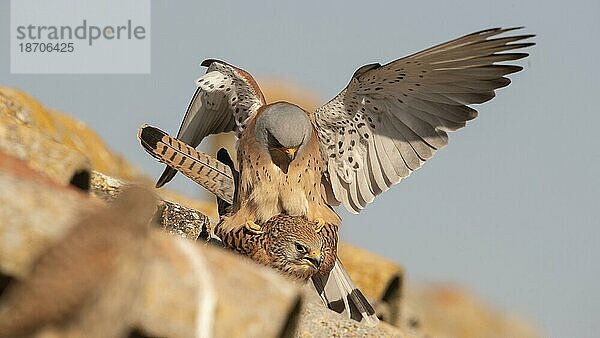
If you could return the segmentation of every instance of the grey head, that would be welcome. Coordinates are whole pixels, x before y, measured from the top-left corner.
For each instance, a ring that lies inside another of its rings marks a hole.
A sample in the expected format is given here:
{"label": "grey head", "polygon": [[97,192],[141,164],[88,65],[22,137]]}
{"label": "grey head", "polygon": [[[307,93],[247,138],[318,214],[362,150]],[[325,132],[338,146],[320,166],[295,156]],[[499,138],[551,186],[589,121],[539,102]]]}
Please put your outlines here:
{"label": "grey head", "polygon": [[305,111],[295,105],[285,102],[279,102],[266,106],[257,119],[255,130],[257,142],[265,149],[269,151],[273,162],[286,173],[289,165],[297,156],[303,152],[311,137],[313,128],[311,123]]}

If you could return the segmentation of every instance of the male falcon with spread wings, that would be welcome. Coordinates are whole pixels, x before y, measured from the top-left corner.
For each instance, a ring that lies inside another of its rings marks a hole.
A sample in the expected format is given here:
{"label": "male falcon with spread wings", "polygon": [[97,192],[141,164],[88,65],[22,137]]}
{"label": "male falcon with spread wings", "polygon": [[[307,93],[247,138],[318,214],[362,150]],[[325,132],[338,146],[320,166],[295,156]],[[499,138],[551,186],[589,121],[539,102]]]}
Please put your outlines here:
{"label": "male falcon with spread wings", "polygon": [[[201,65],[209,68],[197,82],[197,88],[176,138],[196,148],[208,134],[235,131],[238,139],[237,146],[239,180],[233,200],[232,214],[221,222],[220,227],[224,233],[244,227],[259,234],[263,224],[276,215],[303,216],[321,226],[339,226],[340,219],[331,206],[341,204],[351,212],[357,213],[376,197],[418,168],[448,142],[447,132],[458,130],[477,115],[477,111],[467,105],[486,102],[494,97],[494,90],[508,85],[510,81],[506,75],[520,71],[522,66],[495,63],[522,59],[529,54],[513,51],[534,45],[526,40],[534,35],[497,36],[518,28],[494,28],[470,34],[383,65],[377,63],[363,66],[356,71],[347,86],[334,98],[313,112],[308,112],[291,103],[283,102],[267,104],[256,82],[246,71],[218,60],[205,60]],[[167,166],[157,183],[157,188],[171,180],[177,170]]]}
{"label": "male falcon with spread wings", "polygon": [[[522,70],[520,66],[494,63],[525,58],[527,53],[511,52],[534,44],[521,41],[534,35],[518,35],[498,38],[494,36],[516,29],[495,28],[470,34],[383,65],[372,64],[361,67],[355,72],[346,88],[334,98],[314,112],[307,112],[294,104],[283,102],[267,104],[256,82],[246,71],[220,61],[206,60],[201,65],[208,67],[207,73],[197,81],[197,88],[176,138],[195,148],[208,134],[235,131],[238,138],[237,148],[240,176],[240,187],[234,202],[237,216],[227,222],[227,226],[233,228],[250,221],[259,224],[280,213],[305,216],[312,220],[318,219],[338,225],[341,220],[329,206],[341,203],[350,211],[357,213],[376,197],[418,168],[448,142],[447,133],[464,127],[466,122],[477,116],[477,111],[467,105],[486,102],[494,97],[494,90],[508,85],[511,81],[504,76]],[[157,183],[157,188],[170,181],[177,171],[168,166]]]}

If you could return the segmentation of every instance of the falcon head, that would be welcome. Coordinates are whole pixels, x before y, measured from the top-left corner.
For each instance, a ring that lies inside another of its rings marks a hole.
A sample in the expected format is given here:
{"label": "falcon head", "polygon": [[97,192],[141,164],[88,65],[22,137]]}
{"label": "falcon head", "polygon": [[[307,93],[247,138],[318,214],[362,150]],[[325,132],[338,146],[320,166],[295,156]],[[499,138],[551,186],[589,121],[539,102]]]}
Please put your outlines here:
{"label": "falcon head", "polygon": [[323,262],[324,254],[323,250],[324,242],[322,237],[316,229],[314,222],[310,222],[303,217],[297,216],[278,215],[267,222],[270,228],[265,231],[268,237],[265,243],[265,249],[271,260],[271,266],[283,272],[287,275],[303,280],[310,278],[319,268]]}
{"label": "falcon head", "polygon": [[286,174],[289,166],[289,165],[299,154],[303,152],[304,148],[309,142],[313,128],[306,112],[296,105],[284,102],[278,102],[273,104],[267,105],[257,119],[255,128],[256,138],[258,142],[264,149],[268,151],[274,164],[278,166]]}

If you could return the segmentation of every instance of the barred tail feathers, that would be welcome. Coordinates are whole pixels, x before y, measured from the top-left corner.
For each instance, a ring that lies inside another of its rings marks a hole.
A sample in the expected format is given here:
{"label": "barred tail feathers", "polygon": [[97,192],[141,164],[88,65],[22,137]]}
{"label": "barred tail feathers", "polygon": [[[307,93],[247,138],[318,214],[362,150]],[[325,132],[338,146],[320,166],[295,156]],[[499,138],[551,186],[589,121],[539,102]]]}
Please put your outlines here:
{"label": "barred tail feathers", "polygon": [[140,127],[138,137],[143,148],[151,155],[161,162],[182,173],[214,194],[225,201],[232,203],[233,199],[234,185],[234,179],[230,168],[206,153],[201,152],[169,135],[165,132],[155,127],[145,124]]}

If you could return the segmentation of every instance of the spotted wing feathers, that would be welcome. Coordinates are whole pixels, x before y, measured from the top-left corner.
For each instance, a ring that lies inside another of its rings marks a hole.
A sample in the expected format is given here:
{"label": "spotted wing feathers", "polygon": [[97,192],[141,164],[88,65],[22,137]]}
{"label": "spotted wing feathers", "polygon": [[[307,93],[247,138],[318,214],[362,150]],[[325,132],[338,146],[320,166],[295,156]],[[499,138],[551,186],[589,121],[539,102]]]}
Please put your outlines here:
{"label": "spotted wing feathers", "polygon": [[477,115],[477,111],[467,105],[486,102],[494,97],[494,90],[508,85],[511,81],[504,76],[522,70],[520,66],[494,63],[521,59],[529,54],[512,51],[531,46],[532,42],[522,42],[534,35],[517,35],[499,38],[494,36],[516,29],[504,29],[496,28],[470,34],[389,63],[385,65],[373,64],[361,67],[354,75],[347,87],[331,101],[316,110],[315,114],[317,127],[327,167],[325,174],[325,190],[331,192],[330,203],[342,203],[350,212],[359,212],[378,195],[420,167],[448,142],[447,132],[458,130]]}
{"label": "spotted wing feathers", "polygon": [[[196,81],[197,88],[187,108],[186,113],[176,138],[195,148],[205,137],[211,134],[234,131],[239,135],[244,128],[247,118],[255,113],[259,107],[265,104],[264,97],[254,79],[245,71],[221,61],[215,60],[206,60],[200,65],[208,67],[207,73]],[[159,187],[170,181],[176,173],[175,169],[167,167],[155,185]]]}

